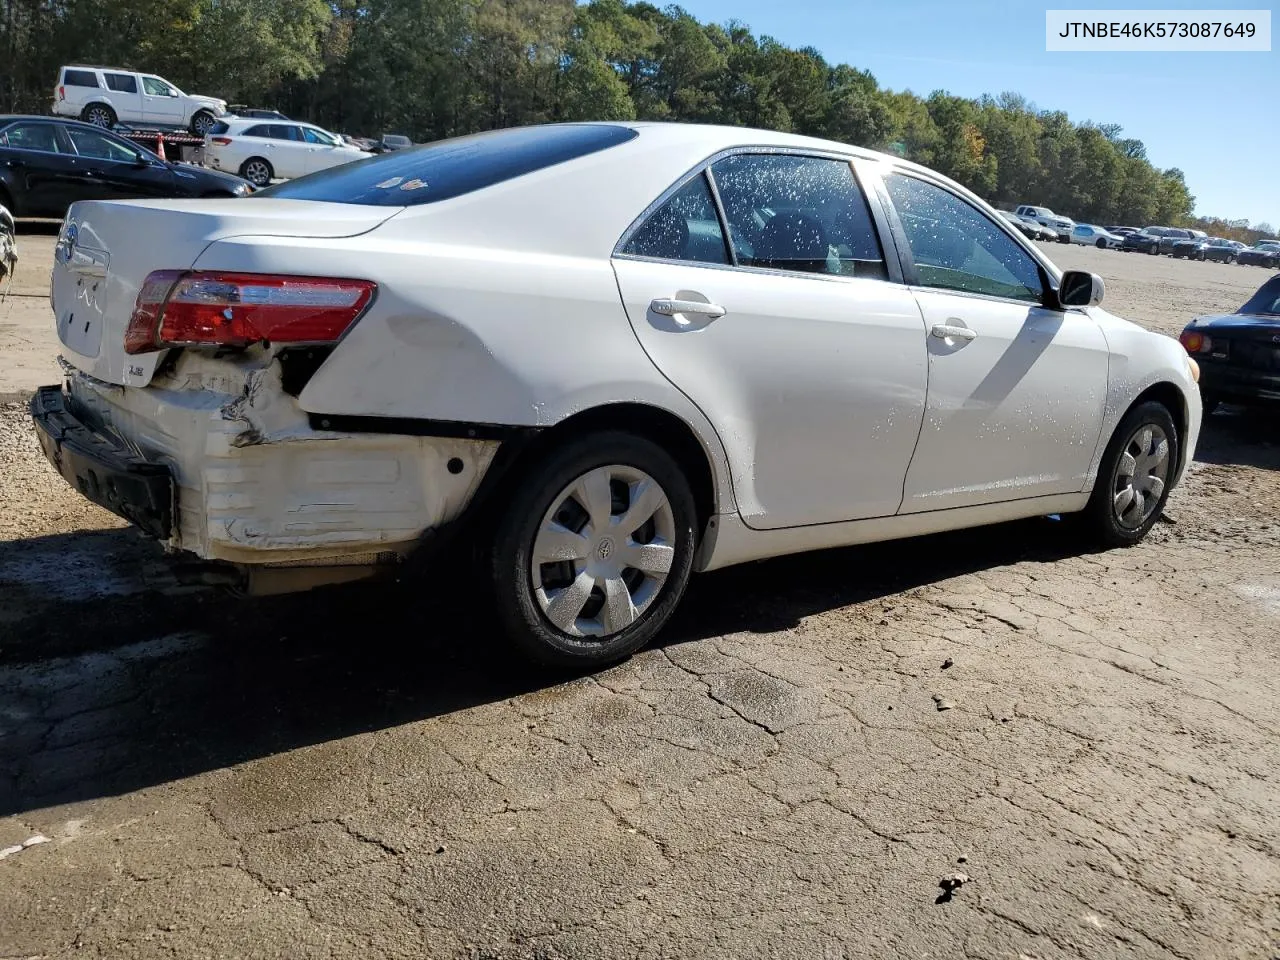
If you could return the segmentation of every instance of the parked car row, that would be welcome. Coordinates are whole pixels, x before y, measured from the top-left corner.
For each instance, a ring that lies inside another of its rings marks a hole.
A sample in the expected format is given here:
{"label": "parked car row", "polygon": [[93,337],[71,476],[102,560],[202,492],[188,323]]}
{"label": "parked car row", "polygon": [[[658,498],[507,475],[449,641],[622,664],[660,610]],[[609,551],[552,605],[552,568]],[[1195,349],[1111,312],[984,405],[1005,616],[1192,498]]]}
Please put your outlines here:
{"label": "parked car row", "polygon": [[245,180],[212,170],[166,160],[115,133],[80,121],[48,117],[0,115],[0,204],[8,208],[15,217],[61,217],[74,201],[142,198],[242,197],[254,190]]}

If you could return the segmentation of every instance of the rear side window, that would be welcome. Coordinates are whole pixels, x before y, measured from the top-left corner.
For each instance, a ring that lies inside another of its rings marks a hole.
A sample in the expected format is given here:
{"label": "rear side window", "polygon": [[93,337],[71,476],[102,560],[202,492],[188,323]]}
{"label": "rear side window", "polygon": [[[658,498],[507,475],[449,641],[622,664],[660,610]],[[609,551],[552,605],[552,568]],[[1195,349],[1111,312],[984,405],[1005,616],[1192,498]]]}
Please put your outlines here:
{"label": "rear side window", "polygon": [[258,137],[263,138],[272,138],[271,127],[265,124],[260,124],[251,127],[244,131],[244,136]]}
{"label": "rear side window", "polygon": [[347,164],[259,191],[253,195],[380,206],[413,206],[449,199],[624,143],[638,136],[634,130],[618,125],[561,124],[507,129],[447,140],[419,147],[397,150],[372,159]]}
{"label": "rear side window", "polygon": [[848,162],[823,158],[785,155],[736,155],[717,162],[710,168],[722,201],[732,246],[738,264],[799,272],[886,278],[883,258],[865,199]]}
{"label": "rear side window", "polygon": [[705,175],[701,174],[689,181],[648,217],[623,248],[623,253],[642,257],[721,264],[729,262],[720,223]]}
{"label": "rear side window", "polygon": [[55,128],[51,124],[40,122],[20,122],[11,125],[0,132],[0,144],[11,148],[52,153],[62,153]]}
{"label": "rear side window", "polygon": [[134,94],[138,92],[137,78],[131,75],[125,74],[104,73],[104,77],[108,88],[114,91],[123,93]]}
{"label": "rear side window", "polygon": [[97,88],[100,86],[95,72],[87,70],[66,69],[63,75],[63,84],[69,86],[73,86]]}

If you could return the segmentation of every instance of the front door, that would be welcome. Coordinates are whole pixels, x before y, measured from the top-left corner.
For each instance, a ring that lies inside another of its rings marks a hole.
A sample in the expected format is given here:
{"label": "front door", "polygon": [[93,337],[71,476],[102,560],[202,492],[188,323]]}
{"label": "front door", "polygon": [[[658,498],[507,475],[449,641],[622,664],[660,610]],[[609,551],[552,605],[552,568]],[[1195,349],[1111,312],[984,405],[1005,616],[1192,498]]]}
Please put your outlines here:
{"label": "front door", "polygon": [[142,99],[143,119],[146,123],[152,123],[164,126],[181,126],[184,122],[184,103],[177,90],[166,81],[156,77],[141,76],[143,91]]}
{"label": "front door", "polygon": [[887,281],[887,269],[865,199],[847,162],[820,157],[744,154],[723,159],[711,167],[728,225],[728,244],[704,171],[686,182],[631,235],[614,262],[623,299],[636,335],[655,364],[711,421],[728,452],[738,509],[748,526],[770,529],[892,515],[900,505],[904,478],[921,423],[926,385],[927,357],[920,311],[907,287]]}
{"label": "front door", "polygon": [[168,166],[157,159],[152,159],[135,147],[114,136],[90,128],[68,127],[67,134],[77,152],[82,173],[83,192],[79,199],[114,199],[168,197],[173,196],[173,175]]}
{"label": "front door", "polygon": [[1109,372],[1109,348],[1099,326],[1085,311],[1052,309],[1043,269],[1013,236],[963,198],[940,185],[907,174],[891,173],[883,179],[906,236],[915,294],[924,317],[929,355],[929,389],[924,423],[906,481],[902,512],[908,513],[1083,491],[1102,427]]}

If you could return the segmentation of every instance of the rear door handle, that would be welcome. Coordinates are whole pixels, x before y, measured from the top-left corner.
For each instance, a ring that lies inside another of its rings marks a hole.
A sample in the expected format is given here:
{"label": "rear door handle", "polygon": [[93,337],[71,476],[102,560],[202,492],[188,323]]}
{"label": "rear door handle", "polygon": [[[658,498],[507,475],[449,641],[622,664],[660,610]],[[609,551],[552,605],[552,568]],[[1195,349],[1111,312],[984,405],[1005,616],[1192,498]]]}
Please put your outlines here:
{"label": "rear door handle", "polygon": [[674,317],[678,315],[698,315],[714,319],[724,316],[726,311],[722,306],[702,301],[670,299],[656,299],[651,302],[650,307],[655,313],[665,316]]}
{"label": "rear door handle", "polygon": [[956,339],[966,341],[974,341],[977,337],[977,332],[965,326],[948,324],[934,324],[931,329],[931,335],[941,339]]}

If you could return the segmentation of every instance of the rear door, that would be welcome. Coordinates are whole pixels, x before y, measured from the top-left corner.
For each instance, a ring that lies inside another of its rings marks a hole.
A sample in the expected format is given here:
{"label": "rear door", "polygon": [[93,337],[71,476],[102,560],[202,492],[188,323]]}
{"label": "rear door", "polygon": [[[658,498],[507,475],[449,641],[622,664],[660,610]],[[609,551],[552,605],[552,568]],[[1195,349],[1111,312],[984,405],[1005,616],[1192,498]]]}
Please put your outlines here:
{"label": "rear door", "polygon": [[137,74],[103,71],[103,78],[110,92],[110,99],[119,120],[130,123],[137,123],[144,119],[142,94]]}
{"label": "rear door", "polygon": [[145,122],[163,125],[181,126],[184,122],[184,104],[176,89],[166,81],[158,77],[142,75],[140,78],[142,86],[142,118]]}
{"label": "rear door", "polygon": [[19,120],[11,123],[0,130],[0,163],[5,167],[14,190],[18,216],[33,216],[61,217],[70,203],[79,198],[78,189],[81,173],[69,143],[63,135],[59,124],[42,120]]}
{"label": "rear door", "polygon": [[[847,160],[816,155],[739,153],[720,159],[673,190],[622,243],[613,261],[628,316],[644,349],[663,374],[696,403],[713,424],[730,457],[736,500],[746,524],[769,529],[892,515],[901,503],[903,481],[920,426],[926,386],[927,362],[921,313],[907,288],[890,280],[892,271],[881,250],[871,208]],[[724,214],[723,223],[710,188],[714,182]]]}

